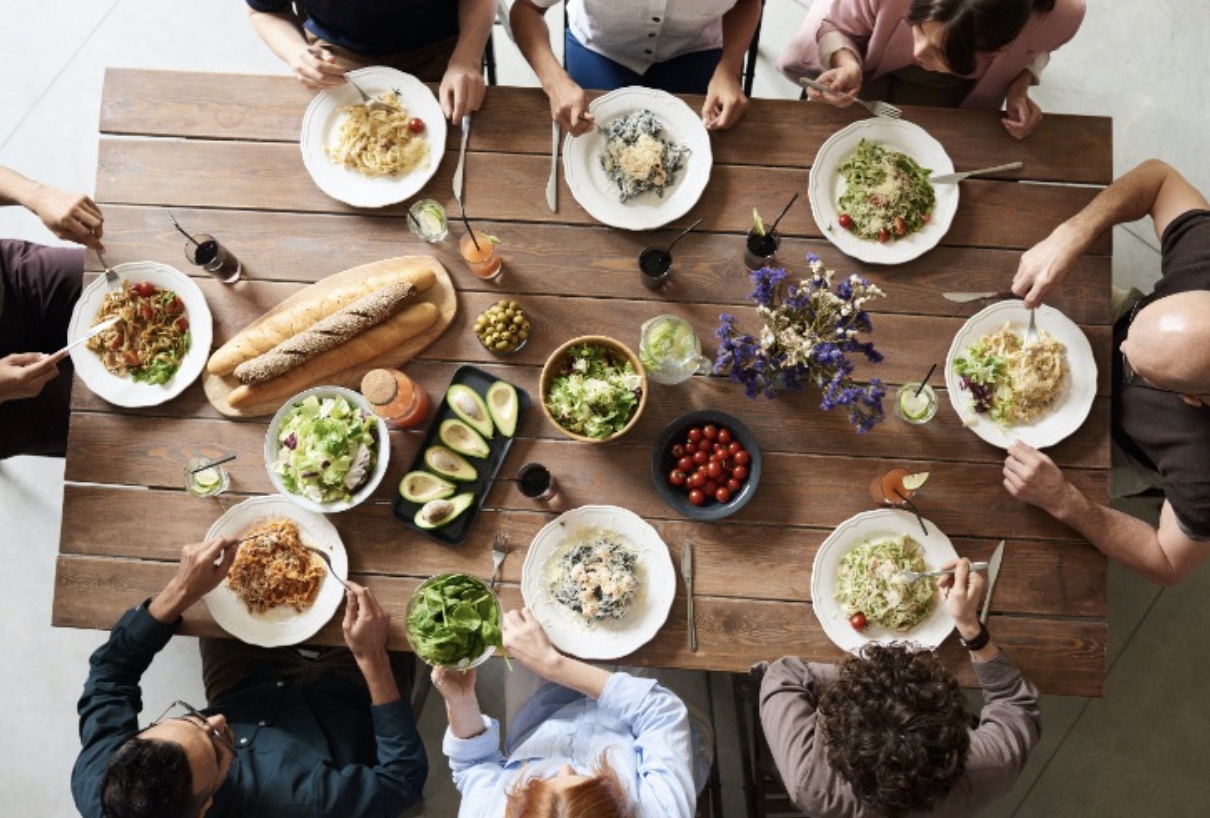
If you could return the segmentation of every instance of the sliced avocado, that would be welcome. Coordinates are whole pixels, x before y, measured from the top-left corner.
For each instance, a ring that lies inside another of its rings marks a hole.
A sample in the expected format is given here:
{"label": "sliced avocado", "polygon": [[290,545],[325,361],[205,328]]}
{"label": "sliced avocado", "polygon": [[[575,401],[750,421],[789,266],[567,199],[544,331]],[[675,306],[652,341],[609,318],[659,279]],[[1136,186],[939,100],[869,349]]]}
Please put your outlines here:
{"label": "sliced avocado", "polygon": [[425,452],[424,458],[426,466],[444,477],[457,481],[474,481],[477,477],[477,471],[466,459],[459,454],[443,446],[437,445],[428,448]]}
{"label": "sliced avocado", "polygon": [[419,527],[427,529],[434,529],[447,525],[463,513],[471,504],[474,498],[474,493],[467,492],[448,499],[439,499],[431,500],[423,505],[416,513],[414,517],[414,523]]}
{"label": "sliced avocado", "polygon": [[456,493],[457,489],[456,484],[425,471],[413,471],[405,475],[400,482],[399,489],[400,495],[407,501],[417,503],[425,503],[432,500],[445,499]]}
{"label": "sliced avocado", "polygon": [[461,454],[482,459],[488,457],[490,453],[490,447],[477,432],[469,425],[461,420],[451,418],[442,422],[439,429],[439,439],[451,449]]}
{"label": "sliced avocado", "polygon": [[518,419],[519,403],[516,390],[512,385],[504,381],[496,381],[489,388],[486,394],[486,403],[492,420],[496,428],[503,436],[511,438],[515,432]]}
{"label": "sliced avocado", "polygon": [[481,434],[485,440],[490,440],[493,436],[493,424],[486,405],[480,395],[468,386],[461,384],[452,384],[447,391],[446,398],[449,405],[458,416]]}

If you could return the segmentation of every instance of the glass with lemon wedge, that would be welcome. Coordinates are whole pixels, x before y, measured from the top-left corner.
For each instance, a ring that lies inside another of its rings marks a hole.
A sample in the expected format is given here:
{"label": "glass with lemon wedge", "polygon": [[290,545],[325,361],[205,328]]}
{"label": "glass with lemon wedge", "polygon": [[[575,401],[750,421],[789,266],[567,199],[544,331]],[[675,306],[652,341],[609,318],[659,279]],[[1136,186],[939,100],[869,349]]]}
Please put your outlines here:
{"label": "glass with lemon wedge", "polygon": [[222,464],[216,464],[204,467],[212,462],[211,458],[200,457],[191,459],[185,467],[184,472],[185,488],[191,495],[199,497],[210,497],[220,494],[229,487],[229,474]]}
{"label": "glass with lemon wedge", "polygon": [[896,414],[904,421],[911,424],[923,424],[929,422],[935,415],[938,409],[938,403],[937,396],[933,388],[927,384],[916,382],[903,384],[897,392],[896,404]]}
{"label": "glass with lemon wedge", "polygon": [[882,505],[903,506],[914,497],[917,492],[923,487],[929,476],[929,472],[921,472],[913,473],[901,468],[895,468],[875,478],[870,485],[870,495],[875,504]]}
{"label": "glass with lemon wedge", "polygon": [[776,257],[780,243],[780,237],[775,231],[766,231],[764,224],[755,206],[753,212],[753,226],[747,234],[744,258],[747,269],[755,270],[770,266],[776,262]]}

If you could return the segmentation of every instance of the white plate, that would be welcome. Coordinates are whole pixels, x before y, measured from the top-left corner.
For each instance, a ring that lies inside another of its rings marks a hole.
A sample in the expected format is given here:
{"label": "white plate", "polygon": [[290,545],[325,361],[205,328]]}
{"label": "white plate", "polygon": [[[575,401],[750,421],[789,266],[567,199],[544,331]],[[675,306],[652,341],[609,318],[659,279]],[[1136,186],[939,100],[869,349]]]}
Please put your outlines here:
{"label": "white plate", "polygon": [[855,547],[869,540],[908,534],[923,547],[926,570],[934,570],[958,556],[948,537],[931,522],[926,520],[929,536],[923,536],[915,516],[908,512],[895,509],[878,509],[860,513],[841,523],[823,543],[816,555],[812,570],[811,592],[813,609],[827,636],[841,649],[856,653],[867,643],[912,642],[929,649],[937,648],[954,629],[954,621],[945,610],[939,594],[933,612],[906,633],[871,625],[863,633],[853,629],[841,604],[835,597],[837,571],[842,558]]}
{"label": "white plate", "polygon": [[320,189],[333,198],[354,206],[373,208],[395,204],[418,193],[435,173],[445,153],[447,124],[437,99],[427,87],[413,76],[385,66],[374,66],[347,73],[371,98],[392,89],[398,91],[400,99],[411,117],[418,117],[426,123],[425,135],[430,145],[427,163],[400,177],[388,176],[373,178],[336,164],[325,153],[324,146],[337,144],[340,125],[346,116],[340,108],[362,103],[356,90],[347,84],[319,91],[308,107],[302,123],[300,146],[305,166]]}
{"label": "white plate", "polygon": [[971,317],[956,334],[946,357],[945,378],[950,401],[955,411],[976,435],[992,445],[1005,449],[1017,438],[1037,449],[1053,446],[1078,430],[1088,416],[1096,395],[1097,368],[1090,343],[1080,327],[1053,307],[1042,305],[1037,309],[1037,327],[1065,345],[1067,352],[1068,375],[1053,406],[1032,423],[1002,427],[985,414],[973,412],[971,394],[962,388],[953,367],[953,361],[982,337],[995,332],[1007,324],[1022,336],[1029,324],[1029,312],[1021,301],[1010,300],[993,304]]}
{"label": "white plate", "polygon": [[[201,290],[196,283],[183,273],[169,266],[155,262],[146,261],[119,264],[113,268],[122,281],[149,282],[160,288],[175,291],[185,304],[185,316],[189,322],[191,339],[190,346],[174,376],[164,384],[156,385],[135,382],[132,377],[121,377],[108,371],[97,354],[81,345],[71,350],[70,354],[76,373],[95,394],[112,404],[124,407],[142,407],[159,405],[178,395],[200,375],[208,357],[212,341],[212,317]],[[83,292],[74,308],[68,331],[68,342],[82,337],[94,323],[108,289],[105,276],[98,276]]]}
{"label": "white plate", "polygon": [[[206,606],[217,623],[231,635],[247,643],[267,647],[297,644],[311,637],[330,620],[345,596],[344,588],[329,572],[324,581],[313,604],[301,613],[288,606],[280,606],[259,614],[253,614],[228,586],[225,581],[205,596]],[[274,495],[249,499],[227,510],[210,528],[206,535],[207,539],[219,537],[239,538],[263,520],[276,517],[290,519],[297,524],[303,544],[326,551],[330,555],[335,573],[342,579],[348,579],[348,564],[346,551],[335,527],[322,515],[301,509],[282,496]]]}
{"label": "white plate", "polygon": [[690,152],[676,182],[661,197],[650,191],[623,203],[619,201],[616,186],[608,180],[600,162],[606,140],[597,128],[578,137],[566,136],[564,146],[564,176],[574,198],[594,218],[607,225],[628,230],[652,230],[680,218],[696,204],[708,183],[712,166],[712,152],[709,135],[699,116],[685,102],[663,91],[638,87],[620,88],[598,98],[589,107],[599,128],[623,116],[646,109],[652,111],[663,126],[665,137],[675,144],[688,145]]}
{"label": "white plate", "polygon": [[[588,505],[566,512],[540,530],[530,546],[523,567],[521,588],[524,601],[542,624],[552,643],[563,652],[585,659],[610,660],[628,655],[652,639],[667,619],[676,591],[676,575],[667,547],[653,527],[634,513],[620,507]],[[554,599],[544,581],[547,565],[558,548],[577,530],[605,528],[624,536],[637,551],[640,588],[630,610],[624,618],[606,620],[590,625],[581,617]]]}
{"label": "white plate", "polygon": [[[334,386],[320,386],[306,390],[290,398],[275,414],[266,433],[264,452],[264,460],[268,475],[276,490],[290,501],[306,510],[322,513],[335,513],[353,508],[371,496],[385,476],[390,455],[390,445],[387,426],[381,418],[373,414],[368,404],[360,394],[351,390]],[[376,465],[366,481],[354,492],[349,500],[321,504],[289,491],[273,468],[278,458],[278,432],[286,414],[295,405],[313,394],[320,398],[341,396],[351,405],[359,408],[375,420],[375,432],[377,447]]]}
{"label": "white plate", "polygon": [[909,122],[877,117],[856,122],[833,134],[819,149],[809,174],[809,198],[814,218],[826,238],[845,254],[863,261],[876,264],[900,264],[916,258],[936,246],[948,231],[958,207],[959,184],[934,185],[936,204],[930,221],[915,233],[884,243],[862,239],[838,225],[838,202],[845,189],[845,180],[837,168],[857,150],[862,139],[905,153],[934,175],[954,172],[954,166],[940,143],[920,127]]}

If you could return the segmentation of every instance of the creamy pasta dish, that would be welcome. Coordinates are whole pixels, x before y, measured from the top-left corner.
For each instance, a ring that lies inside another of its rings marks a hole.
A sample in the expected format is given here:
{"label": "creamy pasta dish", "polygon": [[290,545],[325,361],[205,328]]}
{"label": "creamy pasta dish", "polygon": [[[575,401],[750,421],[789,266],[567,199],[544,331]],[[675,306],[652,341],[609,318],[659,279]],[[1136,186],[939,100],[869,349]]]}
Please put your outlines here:
{"label": "creamy pasta dish", "polygon": [[643,110],[616,119],[598,130],[605,136],[605,146],[600,156],[601,166],[610,182],[616,186],[620,201],[624,203],[650,190],[660,197],[675,183],[677,174],[684,166],[690,148],[675,144],[665,136],[663,126],[650,110]]}
{"label": "creamy pasta dish", "polygon": [[341,109],[347,115],[340,125],[336,146],[325,146],[325,151],[332,162],[371,177],[403,175],[424,164],[429,156],[429,147],[422,121],[410,117],[395,91],[388,91],[379,98],[391,110],[372,110],[365,104],[348,106]]}
{"label": "creamy pasta dish", "polygon": [[927,571],[919,544],[909,534],[866,541],[855,547],[842,558],[838,569],[835,597],[842,605],[847,616],[862,613],[869,622],[889,629],[907,631],[925,618],[933,609],[935,601],[935,586],[927,579],[906,580],[903,571]]}
{"label": "creamy pasta dish", "polygon": [[1000,425],[1031,423],[1053,405],[1062,388],[1068,370],[1065,345],[1041,331],[1037,342],[1026,344],[1020,335],[1006,325],[996,332],[985,336],[954,361],[954,368],[963,388],[971,394],[972,407],[976,413],[985,413]]}
{"label": "creamy pasta dish", "polygon": [[838,202],[839,219],[841,226],[863,239],[883,242],[919,231],[930,220],[935,204],[935,194],[930,182],[931,170],[921,167],[911,156],[862,139],[854,153],[838,167],[845,181],[845,189]]}
{"label": "creamy pasta dish", "polygon": [[627,540],[616,532],[606,529],[593,529],[575,537],[557,552],[548,570],[548,587],[555,600],[581,616],[589,623],[607,619],[620,619],[628,613],[639,588],[637,573],[638,554]]}
{"label": "creamy pasta dish", "polygon": [[189,323],[183,302],[175,292],[144,282],[136,284],[124,280],[121,289],[107,293],[93,322],[93,327],[115,316],[120,319],[112,326],[85,342],[87,348],[97,354],[108,371],[120,377],[130,376],[134,381],[152,384],[164,384],[174,376],[190,346]]}
{"label": "creamy pasta dish", "polygon": [[259,614],[276,607],[289,606],[299,613],[313,604],[326,576],[326,569],[316,557],[303,546],[297,524],[287,519],[268,519],[260,523],[246,534],[227,576],[226,584],[244,603],[250,613]]}

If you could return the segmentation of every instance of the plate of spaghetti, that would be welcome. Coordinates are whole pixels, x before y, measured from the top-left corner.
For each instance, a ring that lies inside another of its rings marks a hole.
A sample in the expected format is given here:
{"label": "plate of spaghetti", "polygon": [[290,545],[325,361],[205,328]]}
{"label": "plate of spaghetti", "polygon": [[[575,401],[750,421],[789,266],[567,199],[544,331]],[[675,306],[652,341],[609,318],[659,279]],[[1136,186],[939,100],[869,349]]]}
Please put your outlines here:
{"label": "plate of spaghetti", "polygon": [[115,316],[119,322],[70,352],[76,372],[93,392],[110,403],[125,407],[158,406],[179,394],[200,375],[210,351],[212,336],[212,317],[200,288],[189,277],[174,268],[154,262],[135,262],[117,265],[114,269],[121,281],[121,289],[110,291],[102,275],[85,288],[73,311],[68,331],[69,342],[86,334],[91,327]]}
{"label": "plate of spaghetti", "polygon": [[1021,300],[995,303],[970,318],[956,334],[946,358],[947,393],[956,412],[981,439],[1005,449],[1017,438],[1036,448],[1053,446],[1077,430],[1088,416],[1097,391],[1097,368],[1090,343],[1078,325],[1054,308],[1044,305],[1037,309],[1038,340],[1030,345],[1023,342],[1030,315]]}
{"label": "plate of spaghetti", "polygon": [[447,124],[439,104],[430,89],[413,76],[385,66],[374,66],[347,73],[373,99],[384,104],[386,109],[370,110],[353,87],[346,84],[320,91],[308,106],[302,125],[300,145],[305,167],[319,187],[332,198],[359,207],[381,207],[403,201],[418,192],[435,173],[445,152]]}
{"label": "plate of spaghetti", "polygon": [[247,643],[267,647],[297,644],[311,637],[330,620],[344,598],[343,585],[331,576],[323,560],[303,546],[324,550],[331,559],[333,569],[341,579],[348,577],[347,553],[336,529],[323,515],[301,509],[281,495],[251,498],[231,508],[211,526],[205,538],[226,537],[243,540],[226,579],[204,598],[216,622],[227,632]]}

